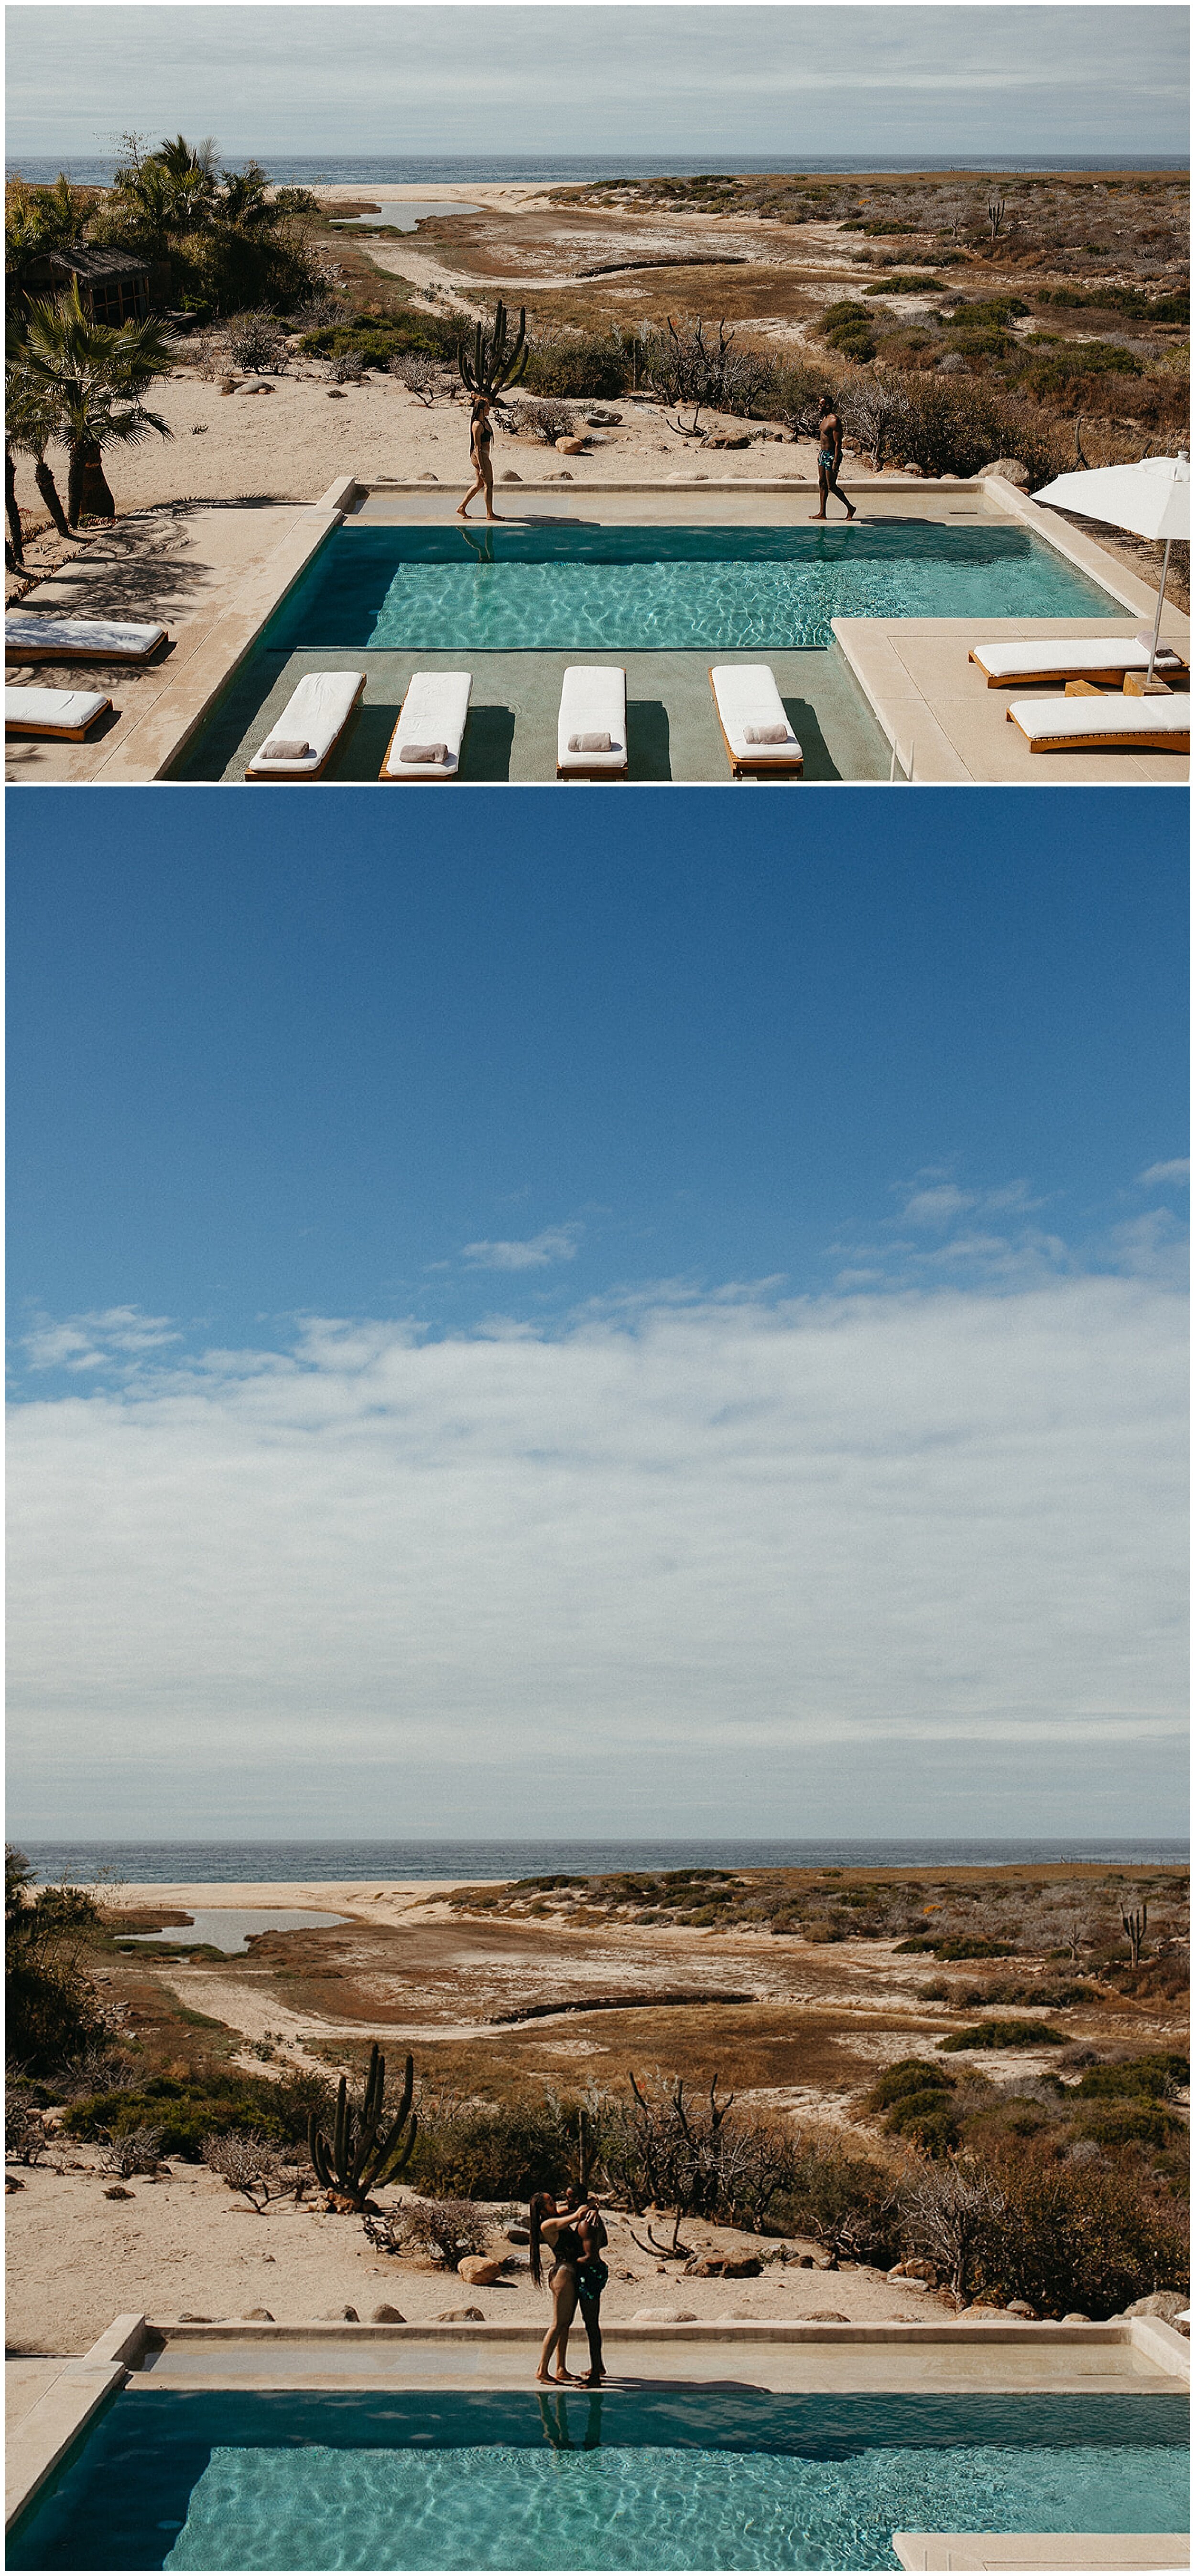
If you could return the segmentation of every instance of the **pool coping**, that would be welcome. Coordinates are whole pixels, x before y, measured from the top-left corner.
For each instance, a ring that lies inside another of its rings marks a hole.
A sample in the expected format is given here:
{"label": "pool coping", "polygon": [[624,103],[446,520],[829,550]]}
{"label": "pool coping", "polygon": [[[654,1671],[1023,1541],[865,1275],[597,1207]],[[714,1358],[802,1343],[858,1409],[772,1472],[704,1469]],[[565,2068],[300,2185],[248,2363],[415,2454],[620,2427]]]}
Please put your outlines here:
{"label": "pool coping", "polygon": [[1095,2571],[1109,2571],[1109,2576],[1128,2576],[1128,2571],[1184,2570],[1190,2566],[1190,2538],[1186,2533],[1061,2533],[892,2532],[892,2546],[902,2568],[918,2576],[927,2571],[1033,2570],[1033,2576],[1045,2576],[1045,2571],[1064,2570],[1095,2576]]}
{"label": "pool coping", "polygon": [[[329,535],[349,520],[369,494],[438,498],[427,482],[373,481],[351,472],[337,479],[253,570],[220,613],[179,638],[187,653],[177,678],[125,732],[122,726],[110,756],[93,772],[92,785],[152,784],[168,777],[281,605]],[[990,474],[944,482],[935,478],[887,474],[847,478],[845,490],[901,496],[981,495],[999,512],[1033,531],[1135,617],[1152,616],[1155,594],[1115,562],[1095,540],[1042,512],[1004,476]],[[631,484],[588,482],[576,485],[569,497],[642,492],[663,499],[723,494],[802,498],[814,487],[807,477],[698,478],[686,476]],[[870,707],[890,742],[892,734],[865,678],[860,680]],[[526,488],[551,499],[566,497],[559,485],[543,483]],[[1052,621],[1010,620],[1020,634]]]}
{"label": "pool coping", "polygon": [[[5,2529],[11,2529],[110,2395],[125,2385],[145,2353],[174,2343],[212,2347],[232,2343],[258,2348],[281,2342],[310,2344],[315,2353],[346,2342],[355,2348],[423,2344],[433,2350],[461,2342],[485,2345],[540,2342],[543,2330],[538,2322],[366,2324],[345,2320],[274,2321],[154,2319],[132,2312],[120,2315],[82,2358],[64,2360],[51,2384],[13,2432],[6,2449]],[[1157,2318],[1130,2318],[1069,2327],[1053,2322],[992,2321],[968,2326],[965,2315],[952,2322],[857,2324],[766,2321],[659,2323],[619,2319],[644,2345],[821,2345],[833,2349],[890,2345],[996,2346],[1129,2345],[1172,2378],[1190,2378],[1190,2343]]]}

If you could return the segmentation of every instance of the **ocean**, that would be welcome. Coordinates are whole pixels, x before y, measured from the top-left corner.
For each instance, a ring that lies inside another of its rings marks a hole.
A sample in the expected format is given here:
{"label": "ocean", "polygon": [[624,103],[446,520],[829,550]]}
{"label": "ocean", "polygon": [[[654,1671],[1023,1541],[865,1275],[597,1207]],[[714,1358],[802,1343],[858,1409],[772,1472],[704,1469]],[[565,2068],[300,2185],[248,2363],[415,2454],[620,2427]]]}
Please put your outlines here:
{"label": "ocean", "polygon": [[1122,1839],[884,1840],[879,1839],[567,1841],[561,1840],[146,1842],[31,1841],[21,1845],[41,1881],[152,1883],[312,1882],[414,1880],[502,1881],[556,1873],[577,1875],[690,1868],[988,1866],[1080,1862],[1141,1866],[1182,1865],[1189,1849],[1181,1839]]}
{"label": "ocean", "polygon": [[[271,181],[278,185],[347,185],[364,189],[396,185],[528,182],[578,184],[606,179],[700,176],[711,172],[710,158],[686,159],[663,150],[658,156],[466,156],[419,158],[390,155],[358,156],[257,156]],[[1186,169],[1186,158],[1172,155],[1017,155],[964,159],[935,156],[839,156],[835,158],[732,155],[718,165],[719,175],[834,175],[964,171],[994,173]],[[75,185],[110,185],[120,156],[59,157],[17,154],[6,163],[6,171],[36,184],[52,184],[62,170]],[[228,154],[230,167],[253,156]]]}

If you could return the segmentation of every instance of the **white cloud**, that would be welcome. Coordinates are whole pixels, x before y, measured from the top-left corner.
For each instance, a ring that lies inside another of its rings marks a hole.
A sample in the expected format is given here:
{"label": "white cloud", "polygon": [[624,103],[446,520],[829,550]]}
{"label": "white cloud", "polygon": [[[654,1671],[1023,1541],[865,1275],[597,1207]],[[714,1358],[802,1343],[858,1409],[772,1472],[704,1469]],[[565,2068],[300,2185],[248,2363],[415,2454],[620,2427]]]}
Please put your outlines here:
{"label": "white cloud", "polygon": [[20,1338],[26,1365],[31,1370],[64,1369],[74,1371],[95,1370],[119,1355],[134,1360],[182,1337],[169,1318],[147,1316],[138,1308],[126,1306],[84,1313],[57,1324],[41,1321]]}
{"label": "white cloud", "polygon": [[576,1256],[582,1229],[577,1225],[546,1229],[531,1239],[502,1241],[477,1241],[463,1247],[463,1257],[476,1266],[511,1272],[547,1267],[557,1262],[573,1260]]}
{"label": "white cloud", "polygon": [[585,1315],[562,1333],[420,1340],[412,1326],[313,1320],[289,1350],[209,1355],[196,1367],[147,1355],[131,1383],[19,1406],[12,1417],[11,1734],[19,1768],[49,1752],[56,1776],[236,1778],[251,1763],[277,1783],[270,1830],[286,1831],[291,1773],[313,1763],[336,1796],[358,1766],[498,1766],[510,1795],[529,1798],[570,1745],[615,1784],[631,1832],[645,1781],[710,1778],[721,1763],[769,1822],[768,1776],[851,1744],[949,1746],[964,1775],[982,1741],[1019,1743],[1026,1781],[1052,1746],[1081,1765],[1099,1741],[1121,1746],[1182,1723],[1185,1309],[1164,1280],[1072,1275],[996,1293],[921,1290],[810,1301],[666,1301],[632,1316]]}
{"label": "white cloud", "polygon": [[1184,1184],[1189,1182],[1190,1166],[1188,1157],[1154,1163],[1138,1176],[1139,1185],[1143,1187],[1170,1184]]}

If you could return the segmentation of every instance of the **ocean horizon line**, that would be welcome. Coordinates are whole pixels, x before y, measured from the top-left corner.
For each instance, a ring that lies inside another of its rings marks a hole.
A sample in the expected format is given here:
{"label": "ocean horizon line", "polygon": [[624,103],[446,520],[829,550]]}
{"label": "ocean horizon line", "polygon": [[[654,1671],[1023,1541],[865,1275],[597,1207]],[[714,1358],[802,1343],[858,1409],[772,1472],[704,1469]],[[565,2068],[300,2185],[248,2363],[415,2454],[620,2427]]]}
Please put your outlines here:
{"label": "ocean horizon line", "polygon": [[[324,152],[270,153],[243,146],[220,156],[230,164],[254,158],[276,184],[336,185],[356,181],[363,185],[489,183],[581,184],[608,178],[696,177],[711,173],[717,155],[587,153],[583,155],[413,155]],[[1180,171],[1189,168],[1189,155],[1120,151],[1116,153],[1021,153],[800,156],[727,153],[720,156],[719,175],[840,176],[935,174],[1042,174],[1094,171]],[[78,185],[108,186],[124,155],[112,153],[63,155],[10,149],[5,160],[6,177],[24,176],[32,184],[51,184],[61,171]]]}
{"label": "ocean horizon line", "polygon": [[360,1879],[500,1881],[549,1875],[590,1876],[689,1868],[887,1868],[1082,1865],[1137,1868],[1182,1866],[1189,1852],[1185,1839],[1159,1836],[951,1837],[870,1836],[772,1837],[486,1837],[166,1839],[99,1840],[89,1837],[14,1837],[41,1882],[104,1880],[133,1883],[268,1884],[273,1879],[349,1883]]}

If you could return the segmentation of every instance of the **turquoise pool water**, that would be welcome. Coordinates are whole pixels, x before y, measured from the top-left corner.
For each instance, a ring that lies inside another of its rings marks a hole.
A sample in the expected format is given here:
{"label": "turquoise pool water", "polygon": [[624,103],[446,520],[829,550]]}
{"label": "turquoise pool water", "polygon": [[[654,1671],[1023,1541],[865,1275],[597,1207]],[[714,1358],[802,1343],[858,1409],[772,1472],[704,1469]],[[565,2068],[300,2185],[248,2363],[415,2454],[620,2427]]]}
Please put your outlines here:
{"label": "turquoise pool water", "polygon": [[715,2389],[544,2398],[528,2393],[180,2393],[141,2388],[119,2395],[12,2537],[11,2569],[372,2570],[894,2569],[893,2529],[1180,2530],[1186,2525],[1186,2406],[1164,2394],[1078,2398],[775,2397]]}
{"label": "turquoise pool water", "polygon": [[497,528],[349,526],[333,532],[260,639],[267,649],[528,650],[790,650],[826,647],[832,617],[1126,617],[1124,609],[1030,533],[1003,522],[860,521],[849,527],[606,527],[545,523]]}

